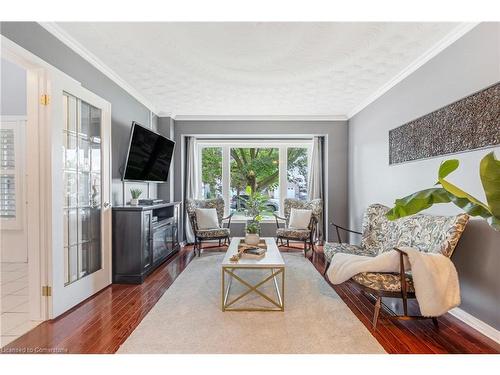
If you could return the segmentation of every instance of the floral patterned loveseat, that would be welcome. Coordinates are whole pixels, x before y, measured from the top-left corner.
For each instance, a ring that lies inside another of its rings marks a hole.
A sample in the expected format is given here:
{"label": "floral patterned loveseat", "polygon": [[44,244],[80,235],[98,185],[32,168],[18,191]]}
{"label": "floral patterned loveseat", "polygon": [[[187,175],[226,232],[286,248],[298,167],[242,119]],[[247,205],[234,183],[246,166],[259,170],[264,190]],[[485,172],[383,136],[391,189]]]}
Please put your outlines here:
{"label": "floral patterned loveseat", "polygon": [[[368,256],[375,256],[399,246],[408,246],[416,248],[424,252],[440,253],[448,257],[451,256],[462,234],[469,219],[467,214],[459,214],[455,216],[436,216],[425,214],[418,214],[390,222],[385,215],[389,208],[380,204],[371,204],[364,213],[362,228],[362,237],[360,245],[356,245],[344,243],[335,243],[329,242],[324,244],[324,253],[328,268],[329,264],[336,253],[345,253]],[[369,288],[395,292],[402,289],[399,276],[391,274],[365,272],[354,276],[353,280],[360,284]],[[407,280],[409,291],[414,290],[410,274]]]}

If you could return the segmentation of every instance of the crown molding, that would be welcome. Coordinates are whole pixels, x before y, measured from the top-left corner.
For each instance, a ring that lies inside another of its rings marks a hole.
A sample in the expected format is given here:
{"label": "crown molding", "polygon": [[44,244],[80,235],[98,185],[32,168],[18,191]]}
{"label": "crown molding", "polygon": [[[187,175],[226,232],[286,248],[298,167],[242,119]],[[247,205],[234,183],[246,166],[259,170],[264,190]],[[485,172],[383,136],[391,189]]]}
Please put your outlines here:
{"label": "crown molding", "polygon": [[155,114],[159,117],[169,117],[173,119],[175,118],[175,115],[174,114],[170,112],[162,111],[161,110]]}
{"label": "crown molding", "polygon": [[350,119],[359,112],[384,94],[418,69],[467,33],[477,26],[479,22],[473,23],[461,23],[444,37],[440,40],[401,71],[355,107],[347,114],[347,118]]}
{"label": "crown molding", "polygon": [[156,113],[157,111],[154,105],[136,89],[129,84],[120,76],[96,56],[77,41],[59,26],[54,22],[39,22],[40,25],[50,33],[96,68],[124,90],[152,112]]}
{"label": "crown molding", "polygon": [[347,117],[344,115],[276,115],[206,115],[171,115],[172,118],[177,121],[347,121]]}

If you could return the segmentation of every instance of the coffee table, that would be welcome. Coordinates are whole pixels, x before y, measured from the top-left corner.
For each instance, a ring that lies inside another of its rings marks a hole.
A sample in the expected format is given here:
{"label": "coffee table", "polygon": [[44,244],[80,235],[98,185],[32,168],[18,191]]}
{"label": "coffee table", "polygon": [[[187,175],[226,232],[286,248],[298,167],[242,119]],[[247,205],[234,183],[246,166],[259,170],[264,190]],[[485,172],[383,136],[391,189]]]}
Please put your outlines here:
{"label": "coffee table", "polygon": [[[282,256],[273,238],[265,238],[267,249],[265,256],[260,259],[252,259],[242,258],[236,262],[229,261],[231,257],[238,252],[238,248],[241,238],[234,237],[231,242],[221,265],[222,269],[221,292],[222,311],[284,311],[285,264]],[[233,307],[234,304],[253,292],[269,302],[273,306],[269,307]],[[252,285],[250,281],[246,280],[241,270],[252,270],[261,273],[269,269],[269,275],[257,283]],[[239,295],[231,296],[231,289],[233,280],[243,284],[247,289]],[[271,296],[258,289],[265,284],[272,281],[277,296]]]}

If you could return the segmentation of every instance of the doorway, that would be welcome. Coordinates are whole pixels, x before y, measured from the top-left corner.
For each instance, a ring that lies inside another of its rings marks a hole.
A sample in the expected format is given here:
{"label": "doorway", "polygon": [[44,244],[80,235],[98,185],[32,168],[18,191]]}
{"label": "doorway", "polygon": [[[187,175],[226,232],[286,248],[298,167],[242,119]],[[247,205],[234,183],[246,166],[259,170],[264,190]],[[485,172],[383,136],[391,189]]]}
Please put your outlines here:
{"label": "doorway", "polygon": [[0,301],[1,310],[0,323],[0,343],[2,347],[39,324],[41,320],[37,298],[30,298],[30,292],[33,288],[33,283],[37,284],[36,280],[30,280],[29,268],[38,267],[37,260],[30,256],[28,247],[30,232],[28,224],[29,210],[31,206],[28,201],[27,180],[29,159],[38,157],[38,149],[31,149],[29,155],[27,138],[32,135],[32,129],[38,125],[28,117],[29,102],[28,98],[30,90],[28,80],[28,70],[15,62],[2,58],[0,62],[1,76],[0,80],[1,92],[0,121],[0,288],[1,292]]}
{"label": "doorway", "polygon": [[0,153],[0,245],[1,335],[1,348],[44,321],[55,318],[102,289],[111,283],[111,212],[110,201],[111,177],[110,173],[111,107],[109,103],[81,86],[81,84],[1,35],[2,43],[1,57],[2,79],[0,83],[2,97]]}

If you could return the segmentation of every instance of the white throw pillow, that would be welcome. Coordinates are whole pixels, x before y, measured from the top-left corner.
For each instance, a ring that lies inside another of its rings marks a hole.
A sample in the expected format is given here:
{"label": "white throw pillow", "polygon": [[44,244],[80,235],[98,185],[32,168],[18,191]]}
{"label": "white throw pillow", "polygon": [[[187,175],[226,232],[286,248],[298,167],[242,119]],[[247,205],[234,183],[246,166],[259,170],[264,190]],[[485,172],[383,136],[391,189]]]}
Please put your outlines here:
{"label": "white throw pillow", "polygon": [[292,208],[291,211],[289,224],[289,228],[298,229],[308,229],[308,226],[310,222],[312,213],[312,210],[308,209],[298,209]]}
{"label": "white throw pillow", "polygon": [[198,226],[198,229],[202,230],[211,229],[215,229],[220,228],[217,215],[217,212],[215,208],[196,208],[196,218]]}

